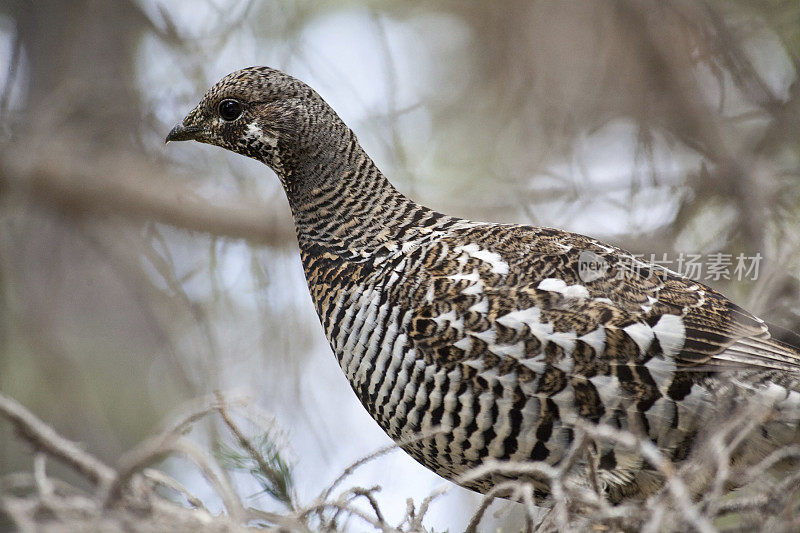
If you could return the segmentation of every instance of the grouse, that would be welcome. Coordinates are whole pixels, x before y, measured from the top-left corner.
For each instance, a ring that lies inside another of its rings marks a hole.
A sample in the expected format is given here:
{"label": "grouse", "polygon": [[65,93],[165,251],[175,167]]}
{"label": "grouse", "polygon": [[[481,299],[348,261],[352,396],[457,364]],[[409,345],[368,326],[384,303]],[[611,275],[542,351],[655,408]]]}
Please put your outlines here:
{"label": "grouse", "polygon": [[[739,457],[760,449],[760,455],[800,440],[800,344],[779,341],[766,323],[708,287],[669,270],[644,263],[627,252],[585,236],[545,227],[476,222],[445,215],[414,202],[391,185],[333,109],[309,85],[269,67],[251,67],[229,74],[210,89],[195,108],[169,132],[166,141],[193,140],[214,145],[263,161],[277,174],[288,197],[309,289],[325,334],[354,392],[379,425],[418,461],[438,474],[485,493],[502,479],[495,474],[467,481],[460,475],[490,459],[560,463],[575,438],[578,421],[629,430],[649,438],[670,460],[683,461],[703,428],[747,400],[757,399],[771,410],[751,439],[737,448]],[[664,483],[659,473],[634,453],[612,443],[595,443],[574,468],[587,479],[591,469],[612,502],[646,497]],[[546,480],[532,479],[539,498],[549,495]]]}

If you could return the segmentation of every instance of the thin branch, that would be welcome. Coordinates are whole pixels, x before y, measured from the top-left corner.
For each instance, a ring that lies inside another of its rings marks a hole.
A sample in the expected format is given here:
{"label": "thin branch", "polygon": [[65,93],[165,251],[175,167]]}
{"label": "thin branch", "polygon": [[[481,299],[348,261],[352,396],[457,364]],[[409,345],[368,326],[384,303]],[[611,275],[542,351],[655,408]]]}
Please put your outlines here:
{"label": "thin branch", "polygon": [[[399,448],[434,436],[445,431],[444,429],[435,429],[428,432],[418,434],[390,445],[384,447],[371,454],[356,461],[346,468],[338,478],[320,494],[317,500],[322,502],[327,501],[335,487],[339,485],[343,480],[364,464]],[[305,511],[303,515],[308,514],[309,511]]]}
{"label": "thin branch", "polygon": [[171,423],[162,432],[147,439],[121,457],[119,461],[119,470],[108,489],[104,504],[107,509],[122,497],[124,491],[132,477],[154,462],[162,459],[173,450],[176,442],[190,425],[218,407],[213,401],[202,401],[192,402],[191,407],[185,410],[183,415]]}
{"label": "thin branch", "polygon": [[7,124],[5,117],[6,113],[9,108],[11,97],[18,74],[19,70],[22,48],[22,41],[19,28],[15,28],[15,33],[13,41],[11,57],[9,59],[5,83],[0,93],[0,117],[4,118],[3,123]]}
{"label": "thin branch", "polygon": [[[227,410],[226,401],[221,392],[217,391],[216,395],[218,403],[217,409],[221,417],[226,425],[234,435],[239,443],[256,462],[260,472],[268,477],[270,482],[276,487],[282,487],[282,481],[279,476],[274,470],[256,447],[252,443],[241,431],[231,418]],[[288,506],[290,510],[294,511],[297,507],[291,494],[285,494],[281,501]]]}
{"label": "thin branch", "polygon": [[85,452],[75,443],[60,436],[53,429],[16,401],[0,393],[0,416],[10,421],[22,437],[29,442],[37,449],[45,452],[72,466],[96,485],[102,486],[111,482],[115,475],[113,469]]}
{"label": "thin branch", "polygon": [[159,485],[169,489],[185,498],[192,507],[200,509],[207,510],[202,501],[176,480],[162,471],[150,468],[146,468],[141,472],[144,477],[155,485]]}
{"label": "thin branch", "polygon": [[653,442],[643,439],[631,433],[618,430],[609,426],[602,425],[598,426],[591,425],[578,420],[576,425],[591,437],[600,440],[609,440],[630,449],[635,450],[664,476],[666,487],[687,520],[699,533],[716,533],[716,529],[706,517],[700,514],[690,495],[688,488],[680,477],[676,476],[675,466],[664,457]]}
{"label": "thin branch", "polygon": [[106,154],[89,165],[84,161],[79,165],[69,163],[74,157],[65,156],[62,160],[44,157],[29,165],[13,163],[8,150],[0,154],[0,190],[5,194],[17,194],[31,201],[77,216],[119,216],[136,220],[151,220],[192,231],[233,238],[244,239],[252,243],[284,247],[295,239],[293,229],[286,217],[280,216],[266,206],[253,204],[210,202],[195,197],[188,188],[171,183],[167,172],[163,167],[149,165],[122,154]]}
{"label": "thin branch", "polygon": [[374,492],[378,492],[381,488],[379,486],[375,486],[369,489],[365,489],[360,487],[355,487],[349,490],[355,495],[363,497],[367,499],[376,515],[376,518],[379,524],[383,525],[385,524],[385,520],[376,499],[373,495]]}
{"label": "thin branch", "polygon": [[218,472],[215,463],[205,455],[201,449],[191,442],[185,439],[180,439],[171,446],[174,450],[184,455],[191,460],[194,464],[198,466],[206,479],[215,489],[232,520],[236,523],[241,523],[246,515],[244,508],[235,490],[230,484],[225,476]]}

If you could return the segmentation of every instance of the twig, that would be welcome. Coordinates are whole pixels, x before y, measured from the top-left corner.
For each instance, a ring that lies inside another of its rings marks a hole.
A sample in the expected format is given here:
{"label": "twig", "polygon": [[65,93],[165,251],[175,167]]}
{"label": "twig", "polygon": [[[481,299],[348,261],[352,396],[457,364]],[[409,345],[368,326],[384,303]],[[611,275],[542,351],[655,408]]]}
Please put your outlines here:
{"label": "twig", "polygon": [[46,470],[46,454],[40,451],[35,454],[33,463],[34,477],[39,496],[42,500],[47,500],[53,495],[54,491],[53,486],[47,477]]}
{"label": "twig", "polygon": [[289,531],[296,532],[311,533],[311,530],[303,523],[290,516],[286,516],[253,508],[247,508],[245,511],[249,521],[256,520],[260,520],[267,523],[276,525]]}
{"label": "twig", "polygon": [[617,430],[609,426],[601,425],[593,426],[578,419],[575,424],[593,438],[604,440],[610,440],[630,449],[638,450],[641,455],[664,476],[667,489],[684,515],[687,521],[697,530],[702,533],[716,533],[716,529],[706,517],[700,514],[692,500],[688,489],[683,481],[676,474],[674,466],[665,458],[654,444],[631,433]]}
{"label": "twig", "polygon": [[121,457],[118,471],[107,491],[104,506],[108,507],[112,505],[121,497],[125,487],[132,477],[150,464],[162,458],[172,450],[175,442],[191,425],[212,411],[217,410],[218,406],[215,396],[211,396],[190,402],[179,410],[181,414],[168,423],[162,432],[147,439]]}
{"label": "twig", "polygon": [[[444,429],[435,429],[428,432],[415,435],[379,449],[371,454],[356,461],[346,468],[338,478],[320,494],[317,500],[323,502],[327,500],[334,489],[347,477],[358,468],[364,464],[399,448],[436,435],[445,431]],[[303,515],[308,514],[304,512]]]}
{"label": "twig", "polygon": [[496,484],[485,494],[478,508],[472,517],[464,533],[475,533],[480,522],[489,506],[493,503],[494,499],[501,494],[512,495],[518,490],[520,485],[517,481],[512,480]]}
{"label": "twig", "polygon": [[380,491],[380,486],[375,486],[369,489],[365,489],[360,487],[351,488],[350,490],[354,495],[363,497],[367,499],[376,515],[376,518],[381,525],[385,525],[385,520],[377,502],[372,493]]}
{"label": "twig", "polygon": [[229,483],[226,477],[216,471],[215,464],[203,453],[201,449],[186,439],[180,439],[173,444],[173,449],[189,458],[193,463],[199,467],[204,476],[215,489],[223,503],[229,515],[234,522],[241,523],[246,515],[244,508],[234,489]]}
{"label": "twig", "polygon": [[522,502],[525,506],[526,511],[525,516],[525,533],[532,533],[536,522],[536,517],[534,511],[536,507],[535,502],[533,497],[534,489],[532,485],[528,483],[523,485],[521,492]]}
{"label": "twig", "polygon": [[800,445],[794,444],[776,450],[765,457],[758,463],[747,469],[742,477],[747,480],[752,479],[773,467],[775,464],[788,459],[795,459],[800,458]]}
{"label": "twig", "polygon": [[[260,472],[267,476],[272,484],[277,487],[282,486],[282,481],[260,452],[242,432],[230,417],[226,407],[226,401],[221,392],[217,391],[215,394],[218,402],[217,410],[226,425],[234,435],[239,443],[256,462]],[[296,504],[292,495],[287,493],[281,500],[293,512],[296,508]]]}
{"label": "twig", "polygon": [[349,506],[346,502],[338,501],[331,502],[322,502],[314,505],[306,510],[300,517],[316,512],[324,511],[327,509],[332,509],[338,511],[343,511],[350,515],[357,516],[378,530],[385,530],[384,524],[371,517],[356,507]]}
{"label": "twig", "polygon": [[457,483],[464,484],[486,477],[491,474],[497,473],[507,475],[526,476],[540,476],[550,479],[555,479],[560,475],[559,470],[552,466],[542,461],[525,462],[511,461],[500,461],[491,459],[486,461],[480,465],[466,472],[457,478]]}
{"label": "twig", "polygon": [[167,488],[183,496],[192,507],[200,509],[207,510],[203,502],[176,480],[162,471],[150,468],[146,468],[141,472],[145,479],[153,483]]}
{"label": "twig", "polygon": [[102,486],[111,482],[115,475],[112,469],[97,459],[83,451],[77,444],[58,435],[54,430],[17,402],[1,393],[0,394],[0,416],[6,418],[14,425],[21,436],[37,448],[63,461],[72,466],[96,485]]}
{"label": "twig", "polygon": [[407,513],[409,520],[409,526],[412,531],[423,530],[422,521],[428,511],[430,504],[437,498],[444,494],[454,485],[448,484],[435,490],[424,499],[420,504],[419,513],[415,515],[413,511],[413,504],[410,504],[411,513]]}

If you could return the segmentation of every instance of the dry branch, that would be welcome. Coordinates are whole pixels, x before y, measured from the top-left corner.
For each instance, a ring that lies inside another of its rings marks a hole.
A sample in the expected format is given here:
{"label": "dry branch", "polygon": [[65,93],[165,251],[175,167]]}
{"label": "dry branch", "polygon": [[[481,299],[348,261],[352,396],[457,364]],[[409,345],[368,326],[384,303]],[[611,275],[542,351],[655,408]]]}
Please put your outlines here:
{"label": "dry branch", "polygon": [[14,425],[20,436],[33,445],[36,450],[43,451],[59,459],[72,466],[96,485],[102,485],[110,482],[114,477],[114,471],[109,467],[83,450],[75,443],[60,436],[53,429],[16,401],[0,393],[0,416],[7,419]]}
{"label": "dry branch", "polygon": [[250,201],[233,203],[211,202],[197,197],[187,186],[176,183],[165,166],[148,162],[145,156],[134,157],[129,153],[107,153],[82,159],[69,154],[73,152],[68,143],[60,148],[59,142],[54,142],[34,161],[27,161],[11,146],[0,152],[0,195],[18,198],[49,207],[73,216],[115,216],[138,220],[151,220],[191,231],[206,233],[211,235],[246,240],[252,243],[282,247],[294,242],[293,227],[286,217],[269,210],[267,206]]}
{"label": "dry branch", "polygon": [[[197,446],[180,436],[189,425],[216,408],[216,404],[196,405],[160,434],[150,438],[123,457],[121,470],[116,471],[57,434],[54,430],[12,399],[0,394],[0,417],[11,421],[21,436],[35,447],[32,474],[13,474],[0,479],[0,510],[22,531],[179,531],[218,531],[232,532],[249,530],[245,525],[252,513],[246,512],[237,493],[217,471],[219,467]],[[148,464],[163,458],[169,453],[177,453],[186,457],[201,470],[223,501],[229,514],[218,516],[211,515],[200,501],[175,480],[162,472],[147,468]],[[48,478],[45,466],[47,455],[60,459],[94,482],[98,489],[87,495],[60,480]],[[184,496],[192,507],[186,507],[165,499],[152,490],[157,486],[163,486]],[[292,530],[291,523],[280,518]]]}
{"label": "dry branch", "polygon": [[[16,474],[0,479],[0,508],[22,531],[39,529],[43,520],[64,526],[56,532],[90,528],[114,531],[132,512],[147,518],[146,527],[206,531],[239,531],[250,521],[268,528],[296,531],[340,531],[353,517],[377,531],[400,533],[425,532],[423,522],[431,501],[446,491],[447,487],[436,490],[422,502],[418,514],[409,499],[404,519],[395,528],[387,524],[380,500],[375,496],[381,487],[349,487],[333,498],[332,493],[356,468],[411,441],[431,436],[426,434],[381,449],[351,465],[311,503],[282,514],[247,507],[210,456],[185,436],[187,429],[202,417],[218,411],[234,440],[258,462],[259,451],[235,423],[230,409],[236,408],[246,418],[260,420],[264,415],[249,412],[240,401],[230,401],[220,393],[191,403],[160,432],[124,455],[116,472],[60,436],[13,400],[0,395],[0,415],[13,423],[23,437],[35,446],[32,474]],[[742,428],[741,420],[759,419],[750,406],[744,406],[697,445],[697,451],[678,468],[667,460],[651,441],[633,433],[605,425],[578,424],[578,432],[562,463],[555,467],[539,462],[488,462],[462,476],[462,482],[496,475],[504,479],[483,499],[466,530],[475,532],[495,496],[503,495],[524,505],[525,531],[569,533],[591,529],[615,531],[676,531],[688,528],[709,533],[717,531],[713,523],[722,516],[735,516],[743,528],[756,523],[767,523],[776,531],[792,531],[800,519],[800,504],[795,493],[800,471],[784,471],[779,482],[764,484],[775,465],[798,460],[798,447],[793,445],[769,455],[753,466],[731,465],[712,459],[717,452],[729,459],[742,434],[756,432],[758,423]],[[592,461],[584,456],[591,442],[606,441],[636,452],[664,476],[664,487],[645,501],[609,505],[600,482],[582,481],[572,474]],[[223,501],[228,515],[211,516],[201,501],[166,474],[148,466],[172,454],[182,456],[198,468]],[[56,479],[48,478],[45,465],[47,455],[55,456],[90,478],[102,480],[94,494],[85,494]],[[733,495],[711,489],[699,503],[689,487],[699,475],[715,486],[744,485],[757,491]],[[538,478],[550,485],[552,507],[541,521],[532,481]],[[165,499],[153,490],[160,485],[186,498],[190,508]],[[45,518],[36,510],[49,509]],[[270,469],[266,460],[260,467]]]}

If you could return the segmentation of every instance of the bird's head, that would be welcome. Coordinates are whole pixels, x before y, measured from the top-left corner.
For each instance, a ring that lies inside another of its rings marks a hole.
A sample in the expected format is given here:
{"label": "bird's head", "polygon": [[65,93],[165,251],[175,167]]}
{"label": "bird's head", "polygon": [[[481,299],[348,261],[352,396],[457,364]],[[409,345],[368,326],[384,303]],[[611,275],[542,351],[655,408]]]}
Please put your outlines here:
{"label": "bird's head", "polygon": [[229,74],[212,87],[182,121],[169,132],[165,142],[193,140],[218,146],[262,161],[270,166],[284,181],[300,166],[312,164],[317,166],[321,157],[337,149],[331,145],[332,139],[341,139],[341,129],[346,127],[334,112],[314,90],[304,83],[280,71],[266,67],[250,67]]}

